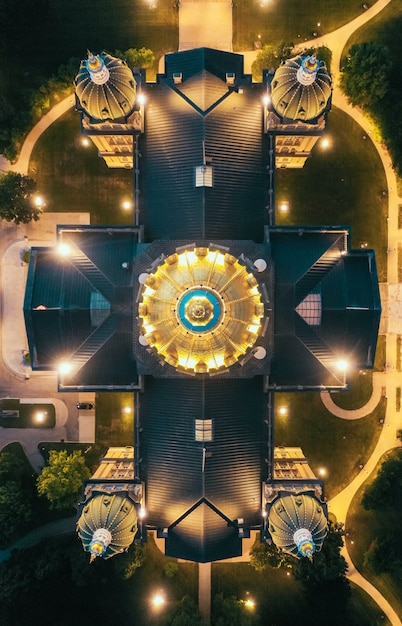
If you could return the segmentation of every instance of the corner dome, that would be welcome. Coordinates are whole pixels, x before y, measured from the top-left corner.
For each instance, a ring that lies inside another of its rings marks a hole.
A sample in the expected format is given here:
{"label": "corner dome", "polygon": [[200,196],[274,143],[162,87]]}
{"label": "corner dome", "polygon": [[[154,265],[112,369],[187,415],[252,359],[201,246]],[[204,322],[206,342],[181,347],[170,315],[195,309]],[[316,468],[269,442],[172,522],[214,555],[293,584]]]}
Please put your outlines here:
{"label": "corner dome", "polygon": [[153,274],[139,276],[142,285],[138,312],[141,322],[140,344],[152,347],[165,362],[183,372],[204,374],[213,371],[225,370],[232,365],[254,345],[262,331],[262,321],[264,314],[264,308],[256,277],[232,255],[205,247],[194,247],[163,259]]}
{"label": "corner dome", "polygon": [[98,493],[85,504],[77,524],[77,532],[82,542],[85,551],[90,552],[92,560],[99,556],[107,559],[129,548],[134,539],[137,529],[137,513],[134,505],[126,496],[119,494]]}
{"label": "corner dome", "polygon": [[324,63],[317,60],[315,56],[300,56],[286,60],[276,71],[271,84],[271,96],[274,109],[280,117],[296,121],[311,122],[321,115],[324,111],[331,95],[332,81]]}
{"label": "corner dome", "polygon": [[82,61],[77,75],[74,82],[76,94],[82,108],[93,120],[104,121],[111,120],[118,121],[125,118],[131,114],[134,107],[136,95],[136,85],[132,72],[123,60],[112,56],[104,52],[99,55],[94,55],[88,51],[88,58]]}
{"label": "corner dome", "polygon": [[328,523],[323,506],[313,495],[305,494],[287,495],[281,496],[275,500],[269,512],[268,523],[268,529],[274,544],[285,552],[294,556],[311,558],[315,551],[320,551],[327,532]]}

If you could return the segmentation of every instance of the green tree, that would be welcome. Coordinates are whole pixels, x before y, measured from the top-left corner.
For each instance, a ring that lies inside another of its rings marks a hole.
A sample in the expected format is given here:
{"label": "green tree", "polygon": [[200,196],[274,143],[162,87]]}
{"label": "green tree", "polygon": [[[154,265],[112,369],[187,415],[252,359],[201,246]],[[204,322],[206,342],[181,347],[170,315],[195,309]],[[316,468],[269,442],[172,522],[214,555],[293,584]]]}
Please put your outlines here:
{"label": "green tree", "polygon": [[233,596],[228,597],[224,597],[223,592],[215,596],[213,603],[213,616],[212,623],[215,626],[251,626],[254,624],[258,624],[258,616],[255,614],[254,609],[249,610],[246,606],[244,601],[240,600]]}
{"label": "green tree", "polygon": [[272,68],[275,69],[280,65],[280,63],[293,55],[293,44],[291,43],[282,41],[276,46],[269,44],[265,44],[257,54],[255,59],[252,64],[252,76],[254,81],[261,82],[263,70],[267,70]]}
{"label": "green tree", "polygon": [[143,47],[139,49],[134,48],[130,48],[123,52],[117,50],[115,54],[120,58],[126,61],[127,65],[131,68],[137,67],[138,68],[151,69],[154,65],[156,60],[152,50]]}
{"label": "green tree", "polygon": [[33,220],[38,221],[43,210],[36,206],[33,201],[33,195],[36,190],[36,181],[27,176],[14,172],[8,172],[5,174],[0,175],[0,218],[16,224],[23,223],[28,223]]}
{"label": "green tree", "polygon": [[71,455],[64,450],[59,451],[51,450],[49,457],[48,465],[44,467],[37,480],[37,487],[39,495],[45,496],[50,501],[50,508],[60,510],[71,508],[76,504],[82,488],[82,484],[83,480],[89,478],[90,472],[85,463],[85,459],[81,451],[74,451]]}
{"label": "green tree", "polygon": [[390,506],[394,507],[400,511],[402,507],[402,452],[398,452],[398,455],[387,460],[382,463],[380,470],[377,476],[373,481],[366,489],[362,498],[362,505],[367,510],[380,508]]}
{"label": "green tree", "polygon": [[330,523],[328,534],[323,544],[321,551],[316,553],[311,561],[306,558],[296,559],[294,565],[294,572],[295,578],[301,582],[305,588],[309,589],[329,583],[337,581],[346,582],[346,578],[347,564],[344,558],[340,553],[343,546],[343,528],[339,525],[335,525]]}
{"label": "green tree", "polygon": [[342,69],[340,83],[341,88],[347,96],[350,103],[354,105],[369,109],[373,107],[378,107],[378,103],[385,97],[389,88],[392,68],[393,67],[392,58],[389,50],[386,46],[375,41],[370,41],[359,44],[355,44],[350,48],[346,63]]}
{"label": "green tree", "polygon": [[195,601],[190,596],[184,596],[181,600],[173,605],[168,615],[163,621],[164,626],[200,626],[204,623],[201,614]]}
{"label": "green tree", "polygon": [[258,538],[257,538],[250,551],[250,564],[256,571],[265,571],[268,567],[275,568],[279,568],[285,563],[286,559],[284,553],[278,550],[274,543],[269,544],[260,542]]}
{"label": "green tree", "polygon": [[20,481],[23,477],[25,468],[24,463],[22,459],[16,455],[10,452],[2,451],[0,454],[0,484],[3,484],[7,481],[12,480]]}
{"label": "green tree", "polygon": [[27,528],[33,517],[33,512],[31,503],[21,487],[16,481],[9,480],[0,486],[0,526],[2,530],[0,544],[7,545]]}
{"label": "green tree", "polygon": [[112,560],[112,562],[116,575],[121,579],[126,580],[132,577],[134,573],[144,562],[144,545],[133,542],[127,551],[115,556]]}

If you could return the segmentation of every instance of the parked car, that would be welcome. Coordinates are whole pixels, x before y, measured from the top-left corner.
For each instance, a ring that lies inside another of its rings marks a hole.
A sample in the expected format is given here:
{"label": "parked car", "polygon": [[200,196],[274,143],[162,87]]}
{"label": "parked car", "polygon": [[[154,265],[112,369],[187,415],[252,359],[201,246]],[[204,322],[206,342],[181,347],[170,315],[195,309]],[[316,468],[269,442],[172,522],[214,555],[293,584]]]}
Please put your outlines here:
{"label": "parked car", "polygon": [[90,410],[94,408],[94,404],[92,403],[86,402],[76,403],[77,409],[82,410]]}

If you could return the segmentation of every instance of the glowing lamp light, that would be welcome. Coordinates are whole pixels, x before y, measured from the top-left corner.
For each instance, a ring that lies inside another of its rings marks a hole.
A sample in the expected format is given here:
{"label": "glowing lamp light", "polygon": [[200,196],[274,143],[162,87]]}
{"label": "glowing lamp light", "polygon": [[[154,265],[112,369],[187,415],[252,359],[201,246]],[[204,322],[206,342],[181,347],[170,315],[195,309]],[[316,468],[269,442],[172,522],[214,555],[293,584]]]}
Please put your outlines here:
{"label": "glowing lamp light", "polygon": [[71,363],[67,362],[61,362],[58,368],[60,374],[66,374],[70,373],[72,368]]}
{"label": "glowing lamp light", "polygon": [[321,477],[325,477],[327,475],[327,471],[326,468],[322,467],[320,467],[318,471],[318,473]]}
{"label": "glowing lamp light", "polygon": [[162,606],[165,602],[165,598],[164,597],[161,593],[156,593],[152,598],[152,602],[153,606],[158,608]]}
{"label": "glowing lamp light", "polygon": [[346,359],[339,359],[336,364],[337,369],[341,372],[346,372],[348,369],[349,364],[348,363]]}
{"label": "glowing lamp light", "polygon": [[140,519],[144,519],[146,515],[146,509],[143,507],[141,507],[139,513],[139,517]]}
{"label": "glowing lamp light", "polygon": [[131,412],[131,407],[126,406],[123,410],[125,414],[130,414]]}
{"label": "glowing lamp light", "polygon": [[41,411],[38,411],[36,414],[35,418],[38,423],[42,423],[45,419],[45,412]]}
{"label": "glowing lamp light", "polygon": [[280,406],[278,410],[278,413],[283,416],[286,416],[288,413],[288,408],[285,406]]}
{"label": "glowing lamp light", "polygon": [[145,104],[146,100],[145,95],[142,93],[140,93],[139,95],[138,93],[137,100],[141,107],[142,106]]}
{"label": "glowing lamp light", "polygon": [[124,200],[122,203],[122,208],[126,210],[129,210],[131,207],[131,202],[128,200]]}
{"label": "glowing lamp light", "polygon": [[88,138],[85,137],[81,139],[81,142],[82,146],[87,147],[90,145],[90,142]]}
{"label": "glowing lamp light", "polygon": [[39,208],[43,207],[44,205],[44,200],[42,196],[38,195],[39,196],[35,196],[33,200],[35,206]]}
{"label": "glowing lamp light", "polygon": [[255,604],[254,600],[250,599],[247,599],[244,603],[247,608],[250,609],[254,609],[255,605]]}
{"label": "glowing lamp light", "polygon": [[289,202],[287,201],[282,201],[279,206],[279,210],[283,213],[287,213],[289,210]]}
{"label": "glowing lamp light", "polygon": [[263,103],[266,107],[267,106],[271,103],[271,99],[269,95],[265,95],[263,98]]}
{"label": "glowing lamp light", "polygon": [[327,149],[330,145],[330,142],[328,138],[323,138],[320,143],[320,144],[323,149]]}
{"label": "glowing lamp light", "polygon": [[68,244],[64,243],[60,243],[57,249],[60,255],[65,257],[69,255],[71,251],[70,247]]}

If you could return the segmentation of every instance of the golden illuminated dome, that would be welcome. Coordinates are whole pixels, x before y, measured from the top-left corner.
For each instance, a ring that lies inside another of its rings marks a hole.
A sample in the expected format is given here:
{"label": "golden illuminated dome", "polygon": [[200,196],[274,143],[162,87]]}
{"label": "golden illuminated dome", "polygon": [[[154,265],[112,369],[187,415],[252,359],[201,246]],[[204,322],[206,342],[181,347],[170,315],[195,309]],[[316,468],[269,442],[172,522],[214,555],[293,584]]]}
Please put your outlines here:
{"label": "golden illuminated dome", "polygon": [[311,558],[315,551],[319,551],[327,534],[327,519],[322,505],[314,496],[304,493],[305,494],[287,495],[278,498],[270,508],[268,520],[268,529],[274,544],[285,552],[295,556]]}
{"label": "golden illuminated dome", "polygon": [[105,53],[94,55],[88,51],[88,59],[82,61],[77,75],[75,79],[75,90],[81,106],[92,119],[101,121],[110,120],[119,120],[126,117],[133,111],[136,95],[136,85],[132,72],[124,61]]}
{"label": "golden illuminated dome", "polygon": [[271,96],[274,109],[281,117],[291,120],[312,121],[324,112],[331,95],[331,78],[324,63],[317,60],[315,56],[298,56],[284,62],[276,71],[271,84]]}
{"label": "golden illuminated dome", "polygon": [[200,373],[227,368],[234,363],[252,347],[260,334],[264,308],[257,282],[253,274],[232,255],[204,247],[199,247],[168,256],[157,268],[154,274],[139,276],[143,284],[139,309],[139,315],[142,321],[142,332],[139,343],[152,346],[166,362],[179,369]]}
{"label": "golden illuminated dome", "polygon": [[99,493],[90,499],[85,505],[77,524],[77,532],[82,542],[85,551],[91,552],[91,561],[96,557],[100,556],[106,559],[128,549],[134,539],[137,529],[137,514],[134,504],[122,494],[115,494]]}

